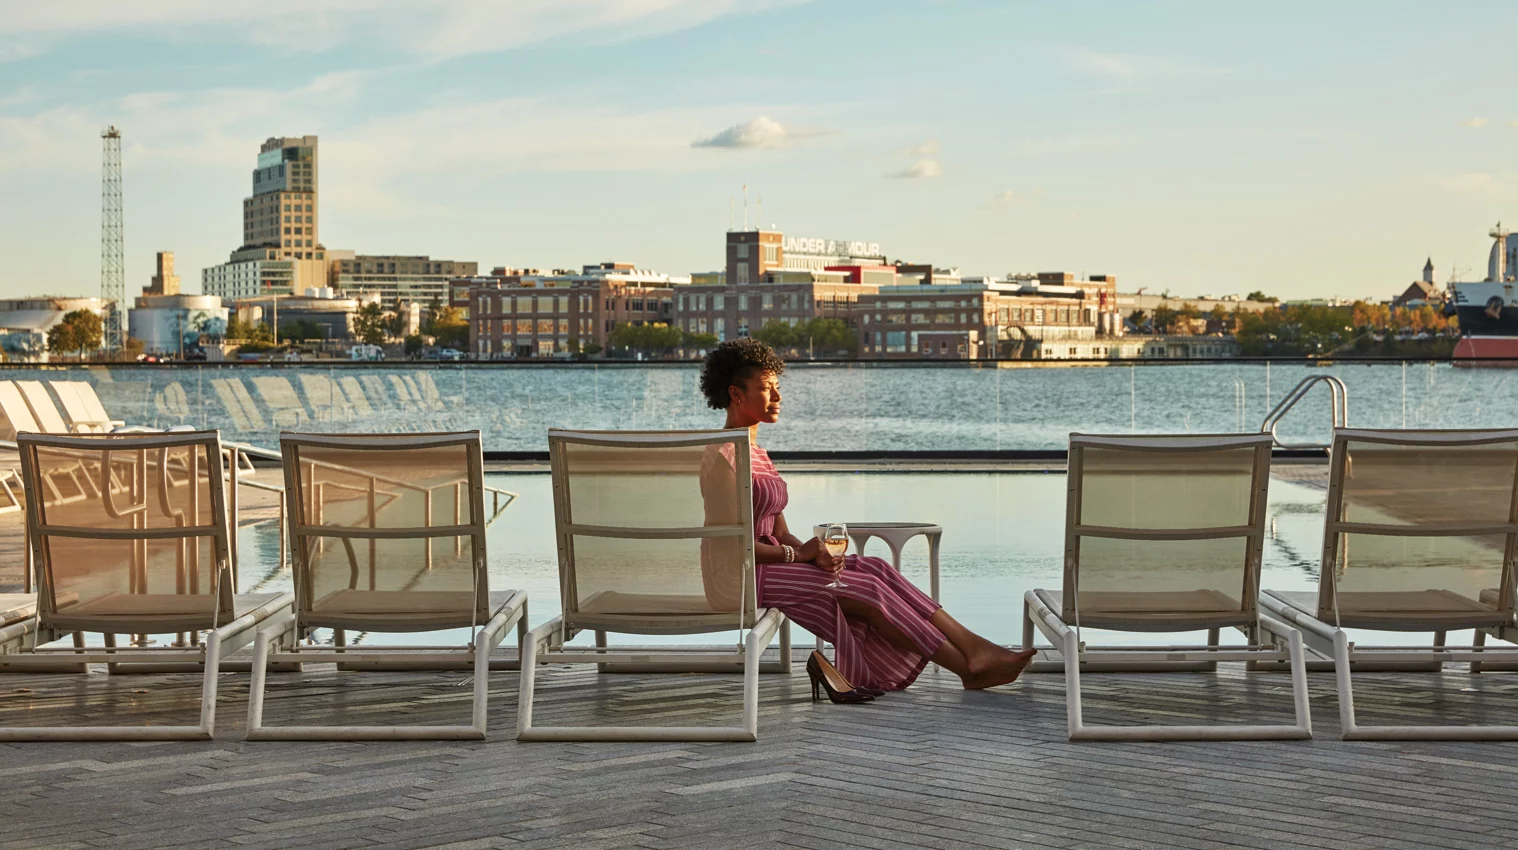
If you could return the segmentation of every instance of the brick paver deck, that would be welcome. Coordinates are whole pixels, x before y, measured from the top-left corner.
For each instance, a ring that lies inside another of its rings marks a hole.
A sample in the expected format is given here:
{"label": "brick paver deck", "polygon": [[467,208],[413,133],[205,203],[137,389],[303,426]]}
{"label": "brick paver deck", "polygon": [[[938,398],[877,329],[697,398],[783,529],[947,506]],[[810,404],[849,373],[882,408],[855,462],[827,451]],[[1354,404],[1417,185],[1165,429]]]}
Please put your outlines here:
{"label": "brick paver deck", "polygon": [[[250,743],[242,741],[247,674],[224,676],[217,739],[211,742],[0,745],[0,848],[310,847],[463,848],[1011,847],[1487,848],[1512,845],[1518,830],[1518,743],[1341,743],[1330,675],[1312,674],[1316,740],[1308,742],[1070,744],[1065,739],[1062,676],[1038,674],[992,692],[963,692],[950,674],[930,670],[914,688],[863,707],[813,704],[799,663],[793,677],[762,676],[761,739],[757,744],[525,744],[514,741],[517,673],[492,674],[491,739],[482,743]],[[305,673],[272,676],[270,721],[462,722],[471,696],[464,673],[346,673],[315,666]],[[735,676],[597,675],[592,668],[549,667],[540,678],[539,722],[734,722],[739,682]],[[1085,680],[1091,722],[1121,722],[1143,707],[1156,722],[1286,718],[1291,694],[1283,675],[1226,667],[1217,674],[1089,675]],[[93,723],[186,720],[194,715],[199,683],[195,675],[90,676],[87,704],[81,677],[0,675],[0,724],[50,723],[70,714]],[[1446,673],[1357,676],[1364,720],[1424,722],[1437,717],[1510,723],[1518,706],[1518,675]]]}

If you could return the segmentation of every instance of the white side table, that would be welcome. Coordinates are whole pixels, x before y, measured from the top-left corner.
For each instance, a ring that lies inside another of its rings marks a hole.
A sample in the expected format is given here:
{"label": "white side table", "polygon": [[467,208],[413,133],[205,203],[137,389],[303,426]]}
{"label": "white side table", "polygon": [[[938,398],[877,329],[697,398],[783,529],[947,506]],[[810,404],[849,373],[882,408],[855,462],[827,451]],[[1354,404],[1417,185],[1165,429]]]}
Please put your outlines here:
{"label": "white side table", "polygon": [[[863,555],[866,543],[872,537],[879,537],[890,548],[892,565],[899,573],[902,567],[901,554],[904,545],[911,539],[919,535],[926,536],[929,545],[930,597],[937,603],[940,598],[939,554],[943,529],[940,525],[925,523],[892,522],[858,523],[846,522],[849,535],[854,544],[854,554]],[[825,534],[826,525],[815,525],[814,536],[820,538]],[[821,650],[825,644],[819,636],[816,647]]]}

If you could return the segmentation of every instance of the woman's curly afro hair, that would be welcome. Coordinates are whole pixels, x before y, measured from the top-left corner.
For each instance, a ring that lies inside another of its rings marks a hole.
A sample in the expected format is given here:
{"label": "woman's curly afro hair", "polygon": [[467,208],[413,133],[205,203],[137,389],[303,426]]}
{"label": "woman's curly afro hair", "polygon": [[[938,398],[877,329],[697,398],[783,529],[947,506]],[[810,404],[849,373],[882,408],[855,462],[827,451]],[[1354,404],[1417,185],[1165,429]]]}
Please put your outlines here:
{"label": "woman's curly afro hair", "polygon": [[700,379],[700,389],[712,409],[726,410],[730,403],[729,388],[740,384],[756,373],[771,372],[778,375],[784,372],[785,364],[767,344],[752,338],[739,338],[720,344],[708,353],[704,362]]}

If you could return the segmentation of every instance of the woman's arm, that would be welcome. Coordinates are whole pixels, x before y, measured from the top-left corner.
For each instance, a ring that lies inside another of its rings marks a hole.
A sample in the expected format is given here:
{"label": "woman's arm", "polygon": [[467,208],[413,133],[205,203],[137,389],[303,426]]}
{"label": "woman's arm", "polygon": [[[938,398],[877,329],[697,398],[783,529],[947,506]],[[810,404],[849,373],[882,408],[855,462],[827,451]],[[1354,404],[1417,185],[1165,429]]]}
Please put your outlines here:
{"label": "woman's arm", "polygon": [[[776,516],[775,527],[775,534],[777,538],[783,542],[798,548],[798,550],[809,541],[803,541],[792,534],[790,532],[783,513]],[[811,542],[817,542],[814,538]]]}
{"label": "woman's arm", "polygon": [[844,569],[844,558],[833,558],[817,538],[813,537],[803,542],[789,531],[783,513],[776,517],[775,534],[778,539],[794,547],[796,563],[812,563],[821,568],[835,573]]}

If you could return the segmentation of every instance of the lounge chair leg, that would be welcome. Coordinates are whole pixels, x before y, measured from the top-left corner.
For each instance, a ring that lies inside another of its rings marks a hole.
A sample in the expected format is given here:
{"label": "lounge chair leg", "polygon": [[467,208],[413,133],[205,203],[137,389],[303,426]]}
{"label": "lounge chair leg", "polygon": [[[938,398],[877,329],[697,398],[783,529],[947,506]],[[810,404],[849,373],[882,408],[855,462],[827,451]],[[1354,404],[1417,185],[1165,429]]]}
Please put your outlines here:
{"label": "lounge chair leg", "polygon": [[221,645],[221,633],[213,629],[207,636],[204,650],[205,654],[200,729],[206,739],[214,738],[214,731]]}
{"label": "lounge chair leg", "polygon": [[1023,610],[1022,641],[1021,647],[1023,650],[1032,649],[1034,642],[1034,633],[1035,629],[1028,603],[1024,599],[1022,610]]}
{"label": "lounge chair leg", "polygon": [[761,655],[768,644],[767,636],[763,643],[759,642],[760,633],[756,630],[751,630],[747,636],[744,658],[743,686],[744,690],[744,728],[753,741],[757,741],[758,719],[758,695],[759,689],[758,678]]}
{"label": "lounge chair leg", "polygon": [[776,671],[787,675],[791,674],[792,662],[791,622],[788,617],[783,619],[780,629],[780,669]]}
{"label": "lounge chair leg", "polygon": [[[1220,640],[1220,629],[1215,627],[1208,630],[1207,645],[1211,648],[1215,648],[1219,646]],[[1212,662],[1208,668],[1211,672],[1216,672],[1217,668],[1217,662]]]}
{"label": "lounge chair leg", "polygon": [[1345,739],[1351,739],[1357,727],[1353,698],[1351,676],[1350,670],[1351,666],[1348,636],[1343,630],[1336,630],[1334,636],[1334,657],[1341,723],[1341,736]]}
{"label": "lounge chair leg", "polygon": [[1073,740],[1083,728],[1083,719],[1081,701],[1080,668],[1080,643],[1076,632],[1067,628],[1063,636],[1063,644],[1060,649],[1064,656],[1067,691],[1067,721],[1068,737]]}
{"label": "lounge chair leg", "polygon": [[[595,644],[598,649],[605,649],[607,646],[607,633],[603,630],[595,630]],[[598,674],[605,674],[610,670],[609,665],[605,664],[596,664]]]}
{"label": "lounge chair leg", "polygon": [[[1486,639],[1486,632],[1479,628],[1474,630],[1473,641],[1473,647],[1478,650],[1484,647]],[[1471,674],[1478,674],[1482,672],[1482,662],[1473,660],[1468,667]]]}

